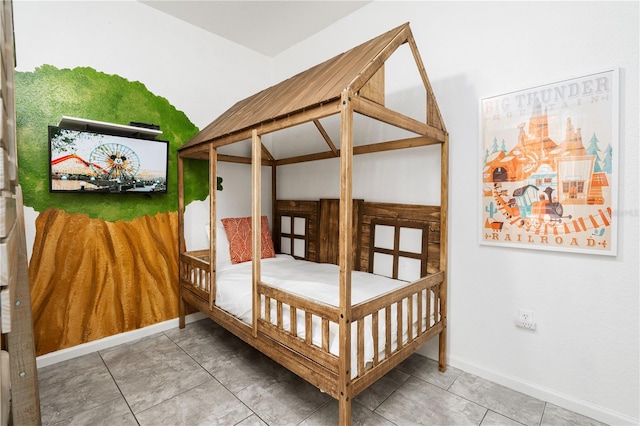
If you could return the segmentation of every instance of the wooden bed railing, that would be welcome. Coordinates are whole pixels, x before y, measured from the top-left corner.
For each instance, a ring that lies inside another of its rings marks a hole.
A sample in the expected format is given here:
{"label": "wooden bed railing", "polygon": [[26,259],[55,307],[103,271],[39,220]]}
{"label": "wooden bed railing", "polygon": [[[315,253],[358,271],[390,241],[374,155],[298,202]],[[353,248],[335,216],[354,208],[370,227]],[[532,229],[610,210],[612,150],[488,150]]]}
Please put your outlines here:
{"label": "wooden bed railing", "polygon": [[[357,340],[357,372],[351,384],[358,393],[382,376],[377,366],[392,363],[396,366],[405,356],[395,357],[399,352],[412,353],[431,337],[442,330],[440,301],[439,296],[444,274],[439,272],[422,278],[406,286],[354,305],[350,322],[356,324],[356,334],[351,338]],[[319,387],[333,397],[338,398],[335,376],[338,375],[340,359],[330,351],[330,326],[339,327],[339,308],[321,303],[272,287],[260,281],[257,286],[261,302],[258,323],[258,334],[266,336],[281,345],[303,354],[313,363],[323,366],[327,377],[318,379]],[[190,291],[205,303],[215,299],[215,286],[208,277],[211,267],[208,262],[208,250],[185,253],[181,255],[181,281],[182,291]],[[373,362],[367,363],[364,357],[365,334],[370,330],[373,341]],[[318,322],[320,326],[320,344],[314,343],[313,338]],[[300,329],[297,318],[304,315],[304,325]],[[370,328],[365,325],[365,319],[371,316]],[[379,349],[384,342],[384,350]],[[392,339],[395,332],[395,345]]]}
{"label": "wooden bed railing", "polygon": [[[400,288],[351,306],[347,324],[351,324],[351,360],[347,361],[350,395],[354,397],[404,360],[430,339],[444,331],[446,322],[446,301],[443,295],[445,272],[440,271],[440,212],[439,207],[366,202],[354,199],[354,210],[358,211],[353,220],[361,231],[353,246],[355,271],[374,272],[373,258],[376,253],[393,259],[393,270],[379,272],[392,278],[398,278],[398,264],[400,257],[420,262],[418,279]],[[254,328],[215,306],[216,288],[215,262],[210,261],[211,250],[200,250],[180,253],[181,310],[186,303],[201,310],[232,332],[339,401],[343,390],[340,379],[345,360],[337,356],[340,345],[332,346],[333,333],[339,332],[343,312],[337,307],[324,304],[275,288],[264,282],[257,282],[258,313]],[[305,260],[330,263],[337,244],[337,228],[326,225],[325,221],[335,222],[327,212],[336,212],[335,200],[314,201],[278,201],[273,223],[275,247],[285,239],[293,251],[294,240],[303,241]],[[400,234],[405,229],[416,229],[422,237],[422,244],[412,246],[416,253],[401,250]],[[393,230],[393,249],[377,247],[376,226]],[[294,224],[296,220],[304,224],[302,233]]]}
{"label": "wooden bed railing", "polygon": [[[337,374],[338,368],[338,358],[329,352],[329,331],[331,322],[337,325],[339,318],[339,308],[314,301],[271,287],[264,283],[259,283],[258,292],[264,298],[261,304],[261,316],[258,323],[258,331],[299,352],[311,355],[311,359]],[[313,315],[321,320],[321,346],[313,345]],[[297,326],[298,315],[304,315],[304,330],[299,330]],[[284,311],[289,310],[289,329],[284,328]],[[266,308],[276,304],[276,316],[272,319],[271,310]]]}
{"label": "wooden bed railing", "polygon": [[216,291],[215,284],[215,274],[209,261],[209,250],[199,250],[197,251],[186,252],[180,254],[180,283],[183,288],[191,291],[209,303],[209,307],[212,308],[214,304]]}

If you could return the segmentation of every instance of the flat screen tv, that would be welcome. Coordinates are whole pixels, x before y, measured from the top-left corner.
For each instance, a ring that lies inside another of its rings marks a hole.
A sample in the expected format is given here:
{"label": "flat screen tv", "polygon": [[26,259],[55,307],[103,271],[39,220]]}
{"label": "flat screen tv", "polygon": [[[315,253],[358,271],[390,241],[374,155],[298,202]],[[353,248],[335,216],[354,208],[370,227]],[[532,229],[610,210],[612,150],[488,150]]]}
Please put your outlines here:
{"label": "flat screen tv", "polygon": [[136,137],[111,135],[92,131],[71,129],[49,125],[48,133],[50,162],[50,192],[83,193],[167,193],[168,161],[169,145],[167,141]]}

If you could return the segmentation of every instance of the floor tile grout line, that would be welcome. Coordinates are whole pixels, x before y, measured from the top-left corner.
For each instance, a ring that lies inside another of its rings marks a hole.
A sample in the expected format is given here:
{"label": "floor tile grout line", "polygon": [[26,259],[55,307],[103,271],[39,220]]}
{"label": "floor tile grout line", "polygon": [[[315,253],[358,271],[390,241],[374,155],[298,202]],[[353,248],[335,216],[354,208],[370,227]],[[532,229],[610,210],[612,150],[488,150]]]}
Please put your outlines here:
{"label": "floor tile grout line", "polygon": [[161,332],[171,341],[191,359],[203,370],[209,375],[238,401],[249,410],[249,411],[263,422],[268,425],[269,424],[265,421],[252,409],[233,392],[218,379],[214,374],[210,372],[199,362],[184,348],[164,332]]}
{"label": "floor tile grout line", "polygon": [[124,401],[137,424],[140,425],[140,424],[128,401],[124,395],[117,381],[113,375],[108,365],[104,359],[101,352],[97,350],[97,353],[100,358],[100,359],[107,370],[113,382],[117,388],[120,395]]}
{"label": "floor tile grout line", "polygon": [[487,416],[490,410],[488,409],[486,409],[484,414],[482,418],[478,424],[478,426],[482,425],[482,424]]}
{"label": "floor tile grout line", "polygon": [[334,402],[334,398],[331,398],[314,410],[308,415],[297,423],[297,425],[299,425],[306,421],[306,420],[310,418],[316,413],[326,406],[330,404],[333,400]]}
{"label": "floor tile grout line", "polygon": [[[459,376],[457,376],[447,388],[443,388],[429,381],[416,376],[412,376],[421,381],[428,384],[433,386],[451,395],[471,403],[486,410],[482,420],[484,420],[484,418],[489,411],[491,411],[519,424],[525,424],[508,416],[486,406],[478,402],[457,394],[449,390],[457,380]],[[479,426],[482,422],[480,420]]]}
{"label": "floor tile grout line", "polygon": [[[123,399],[127,405],[137,424],[140,425],[137,415],[142,413],[158,405],[174,398],[198,387],[202,385],[203,383],[195,385],[181,392],[155,404],[146,408],[138,413],[134,413],[128,401],[119,386],[117,381],[110,370],[100,351],[98,351],[99,356],[107,369]],[[214,380],[219,383],[219,381],[189,354],[179,345],[172,339],[163,332],[159,332],[155,334],[147,337],[152,338],[163,335],[172,343],[184,353],[212,378]]]}
{"label": "floor tile grout line", "polygon": [[377,411],[377,409],[393,395],[397,392],[400,387],[408,381],[410,377],[415,377],[409,373],[409,377],[395,389],[391,393],[391,394],[376,406],[371,412],[383,418],[391,423],[396,424],[396,423],[386,417]]}
{"label": "floor tile grout line", "polygon": [[[458,379],[460,376],[458,374],[451,384],[446,390],[449,394],[463,399],[467,401],[477,405],[497,414],[502,416],[514,422],[524,425],[527,425],[521,421],[514,419],[508,415],[486,406],[478,402],[456,393],[450,390],[450,389]],[[546,407],[547,402],[538,398],[532,397],[523,393],[517,391],[513,391],[528,397],[538,400],[544,404],[542,412],[538,426],[540,426]],[[478,376],[474,376],[479,378],[485,380]],[[493,381],[489,383],[494,383]]]}
{"label": "floor tile grout line", "polygon": [[[236,422],[233,426],[236,426],[244,422],[254,415],[262,421],[264,422],[263,420],[252,411],[251,410],[251,414],[250,414],[246,417]],[[265,423],[266,425],[266,422]]]}
{"label": "floor tile grout line", "polygon": [[544,401],[544,407],[542,411],[542,416],[541,414],[540,420],[538,424],[540,426],[541,426],[544,419],[548,404],[548,402],[546,401]]}
{"label": "floor tile grout line", "polygon": [[[393,395],[397,392],[399,388],[407,382],[411,377],[416,377],[413,374],[405,372],[407,374],[407,378],[401,383],[385,398],[371,410],[372,412],[377,414],[386,419],[386,417],[383,416],[376,411],[379,407],[387,401]],[[388,419],[387,419],[387,420],[392,421]]]}

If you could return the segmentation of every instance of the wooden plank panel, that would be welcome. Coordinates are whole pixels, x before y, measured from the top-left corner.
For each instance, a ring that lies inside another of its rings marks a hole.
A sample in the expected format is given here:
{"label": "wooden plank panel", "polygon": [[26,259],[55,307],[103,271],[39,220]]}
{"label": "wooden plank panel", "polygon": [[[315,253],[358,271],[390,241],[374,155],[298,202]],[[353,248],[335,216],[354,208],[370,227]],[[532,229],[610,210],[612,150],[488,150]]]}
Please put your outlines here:
{"label": "wooden plank panel", "polygon": [[441,206],[430,206],[390,203],[365,202],[364,207],[364,216],[410,220],[425,221],[434,221],[439,222]]}
{"label": "wooden plank panel", "polygon": [[23,424],[36,425],[41,425],[37,368],[35,356],[35,344],[33,332],[33,322],[31,308],[30,289],[25,234],[25,223],[23,205],[22,189],[19,185],[16,189],[16,198],[18,202],[17,229],[19,235],[18,242],[18,270],[16,282],[10,284],[10,302],[12,310],[11,323],[11,331],[7,336],[7,347],[10,355],[11,405],[11,412],[13,423],[19,425]]}
{"label": "wooden plank panel", "polygon": [[3,175],[1,179],[8,185],[3,185],[2,204],[4,208],[0,220],[0,227],[5,228],[0,232],[4,238],[13,228],[15,243],[9,257],[15,257],[14,271],[8,278],[9,305],[11,310],[10,333],[3,334],[2,349],[9,351],[9,362],[11,390],[10,415],[6,416],[10,424],[21,425],[41,425],[40,405],[31,302],[23,200],[22,187],[18,184],[14,74],[15,62],[13,11],[12,0],[3,0],[0,9],[2,40],[1,45],[0,82],[0,143],[4,148],[7,162],[1,167]]}
{"label": "wooden plank panel", "polygon": [[318,253],[317,253],[319,233],[319,201],[293,200],[277,200],[274,216],[274,222],[273,226],[274,232],[274,243],[276,251],[280,253],[280,245],[281,231],[280,233],[281,219],[283,216],[290,217],[305,217],[306,221],[306,226],[305,233],[307,248],[307,260],[314,261],[318,261]]}
{"label": "wooden plank panel", "polygon": [[411,33],[408,23],[401,27],[399,31],[392,36],[394,37],[383,41],[388,42],[371,61],[352,81],[349,85],[348,88],[354,92],[360,90],[365,83],[371,79],[374,74],[383,66],[385,61],[396,51],[398,47],[406,42]]}
{"label": "wooden plank panel", "polygon": [[376,72],[364,85],[359,91],[358,95],[384,106],[385,104],[385,68],[383,64]]}
{"label": "wooden plank panel", "polygon": [[339,222],[340,218],[339,213],[340,209],[339,200],[321,199],[320,203],[319,228],[319,239],[318,262],[325,263],[338,264],[339,260],[339,248],[340,226]]}
{"label": "wooden plank panel", "polygon": [[276,328],[274,325],[260,318],[259,323],[259,334],[268,336],[283,345],[319,364],[323,365],[329,370],[333,372],[337,372],[338,357],[320,347],[314,345],[306,340],[294,336],[284,330]]}
{"label": "wooden plank panel", "polygon": [[[325,263],[338,264],[339,258],[340,222],[340,201],[335,199],[320,199],[318,262]],[[352,257],[353,267],[356,271],[360,269],[359,259],[361,235],[360,234],[363,206],[364,200],[353,200],[352,217]]]}

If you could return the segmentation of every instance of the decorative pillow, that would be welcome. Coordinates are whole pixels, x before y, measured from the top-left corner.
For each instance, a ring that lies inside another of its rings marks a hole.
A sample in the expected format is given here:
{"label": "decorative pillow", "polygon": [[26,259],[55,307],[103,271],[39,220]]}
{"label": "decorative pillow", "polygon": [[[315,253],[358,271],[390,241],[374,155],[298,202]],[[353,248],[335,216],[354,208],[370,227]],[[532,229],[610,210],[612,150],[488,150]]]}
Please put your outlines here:
{"label": "decorative pillow", "polygon": [[[222,223],[226,232],[229,243],[229,249],[231,260],[233,264],[249,261],[252,259],[252,236],[251,217],[243,218],[228,218],[222,219]],[[275,252],[271,235],[269,229],[268,220],[266,216],[261,216],[261,258],[270,258],[275,257]]]}

